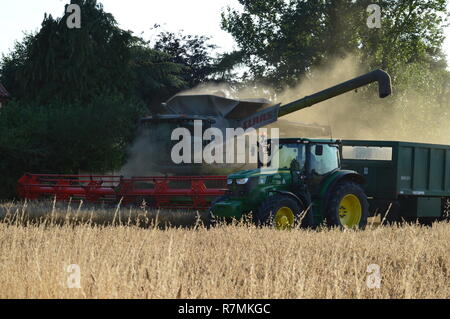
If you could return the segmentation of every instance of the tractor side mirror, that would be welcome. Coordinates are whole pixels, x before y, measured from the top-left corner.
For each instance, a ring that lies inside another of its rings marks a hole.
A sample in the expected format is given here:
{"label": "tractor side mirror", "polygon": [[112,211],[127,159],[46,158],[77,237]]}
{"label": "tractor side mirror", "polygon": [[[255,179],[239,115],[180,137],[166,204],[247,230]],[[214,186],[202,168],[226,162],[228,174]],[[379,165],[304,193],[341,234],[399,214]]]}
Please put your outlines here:
{"label": "tractor side mirror", "polygon": [[323,145],[316,145],[315,150],[315,155],[318,156],[322,156],[323,154]]}

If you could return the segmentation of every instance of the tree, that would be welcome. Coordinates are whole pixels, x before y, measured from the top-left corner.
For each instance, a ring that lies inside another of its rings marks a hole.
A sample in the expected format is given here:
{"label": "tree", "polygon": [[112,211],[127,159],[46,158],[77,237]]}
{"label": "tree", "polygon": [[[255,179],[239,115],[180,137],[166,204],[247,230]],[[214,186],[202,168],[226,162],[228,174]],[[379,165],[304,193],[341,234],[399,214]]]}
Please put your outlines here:
{"label": "tree", "polygon": [[161,103],[165,101],[178,91],[187,87],[188,85],[184,77],[185,65],[174,62],[173,57],[166,53],[155,49],[142,39],[135,37],[135,43],[131,46],[130,53],[131,57],[130,62],[130,66],[133,78],[134,93],[147,104],[151,112],[157,112]]}
{"label": "tree", "polygon": [[[14,97],[43,104],[58,100],[64,102],[80,101],[88,102],[100,94],[118,94],[129,97],[137,95],[150,104],[161,95],[167,98],[167,92],[173,93],[190,85],[185,81],[186,74],[183,62],[160,50],[151,48],[147,42],[119,28],[113,16],[103,10],[102,5],[93,0],[71,0],[81,6],[81,29],[69,29],[66,24],[67,13],[61,18],[55,19],[51,16],[46,16],[38,33],[34,35],[28,34],[22,43],[17,43],[13,52],[3,58],[0,79],[10,90]],[[198,48],[188,61],[200,65]],[[189,45],[196,46],[196,39]],[[200,76],[198,72],[192,76]]]}
{"label": "tree", "polygon": [[443,24],[446,14],[446,0],[382,0],[377,2],[382,9],[382,29],[369,29],[366,23],[368,16],[366,9],[373,1],[363,0],[312,0],[308,1],[298,0],[289,1],[279,0],[239,0],[244,10],[235,10],[230,8],[222,14],[222,28],[232,34],[244,55],[244,60],[250,69],[254,78],[265,80],[281,88],[286,85],[293,85],[303,76],[308,74],[312,67],[323,65],[332,59],[350,53],[357,55],[368,68],[381,67],[387,70],[400,63],[426,62],[444,65],[440,51],[443,39]]}
{"label": "tree", "polygon": [[[306,110],[302,114],[314,119],[332,119],[321,123],[333,126],[333,132],[344,138],[363,138],[396,139],[447,143],[449,133],[448,124],[450,85],[450,74],[442,51],[443,31],[448,14],[446,10],[447,0],[302,0],[239,0],[242,10],[227,9],[222,15],[222,28],[232,34],[239,46],[241,56],[249,71],[245,78],[250,84],[256,82],[276,89],[276,94],[305,82],[310,90],[316,83],[322,84],[335,76],[331,71],[332,62],[346,55],[351,56],[353,65],[363,72],[381,68],[392,75],[394,95],[387,99],[374,99],[375,86],[361,89],[357,95],[345,95],[318,107]],[[381,28],[368,28],[367,23],[368,16],[367,7],[374,2],[380,6],[382,14]],[[329,107],[335,103],[344,105],[339,108]],[[321,112],[328,111],[326,118]]]}
{"label": "tree", "polygon": [[3,59],[3,68],[6,74],[2,75],[2,80],[10,89],[13,96],[40,104],[48,103],[55,100],[66,101],[80,100],[86,103],[101,93],[109,92],[127,95],[130,91],[129,82],[130,74],[128,66],[130,57],[129,48],[132,38],[130,32],[119,29],[113,15],[103,11],[102,5],[93,0],[72,0],[71,3],[78,4],[81,8],[82,27],[78,29],[69,29],[66,24],[66,20],[69,14],[65,13],[63,17],[54,19],[51,15],[44,18],[41,28],[36,35],[28,35],[23,43],[16,45],[15,52]]}
{"label": "tree", "polygon": [[21,43],[17,43],[13,51],[1,60],[0,79],[10,90],[13,101],[0,110],[0,149],[2,156],[0,171],[5,180],[0,191],[0,197],[12,196],[18,178],[25,172],[77,173],[81,170],[93,172],[107,172],[121,167],[125,160],[126,148],[135,136],[138,119],[148,112],[143,101],[149,103],[165,92],[185,86],[181,73],[183,66],[172,62],[167,54],[152,49],[141,39],[133,37],[131,33],[120,29],[112,15],[103,11],[103,7],[94,0],[71,0],[81,6],[81,29],[68,29],[66,23],[67,13],[61,19],[45,16],[40,30],[35,34],[28,34]]}
{"label": "tree", "polygon": [[207,42],[211,39],[209,37],[185,34],[181,31],[177,33],[164,31],[157,34],[157,39],[154,45],[154,49],[165,53],[170,56],[171,62],[184,66],[182,76],[186,83],[186,87],[192,88],[203,82],[208,81],[210,77],[215,71],[215,60],[212,54],[212,50],[216,49],[216,46]]}
{"label": "tree", "polygon": [[[418,62],[441,67],[446,67],[444,58],[441,50],[444,39],[443,30],[448,13],[446,9],[447,0],[400,0],[383,0],[378,2],[382,10],[382,28],[375,30],[364,27],[358,28],[358,34],[360,38],[360,50],[362,54],[362,59],[383,68],[388,70],[400,64],[405,64]],[[361,7],[367,6],[371,1],[366,0],[361,2]],[[361,21],[367,17],[360,11]]]}
{"label": "tree", "polygon": [[3,182],[0,188],[0,197],[9,197],[14,195],[15,186],[20,176],[26,172],[41,173],[54,173],[77,174],[81,171],[98,172],[109,172],[121,167],[125,160],[127,147],[135,137],[137,126],[137,120],[143,113],[144,107],[139,100],[125,99],[117,96],[103,95],[95,98],[88,103],[74,102],[69,104],[55,103],[43,105],[22,101],[13,101],[0,110],[0,149],[2,157],[0,164],[0,173],[3,177]]}

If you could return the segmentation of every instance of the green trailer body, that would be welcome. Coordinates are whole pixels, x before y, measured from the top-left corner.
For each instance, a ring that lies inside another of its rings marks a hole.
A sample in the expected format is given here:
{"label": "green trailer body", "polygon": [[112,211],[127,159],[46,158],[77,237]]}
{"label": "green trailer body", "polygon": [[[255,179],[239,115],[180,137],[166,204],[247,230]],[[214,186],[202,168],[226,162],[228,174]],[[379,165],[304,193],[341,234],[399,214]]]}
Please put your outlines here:
{"label": "green trailer body", "polygon": [[342,140],[342,168],[356,171],[366,178],[365,192],[369,199],[371,214],[385,213],[389,210],[390,218],[397,219],[434,218],[443,216],[446,212],[450,195],[450,146],[444,145],[389,141]]}

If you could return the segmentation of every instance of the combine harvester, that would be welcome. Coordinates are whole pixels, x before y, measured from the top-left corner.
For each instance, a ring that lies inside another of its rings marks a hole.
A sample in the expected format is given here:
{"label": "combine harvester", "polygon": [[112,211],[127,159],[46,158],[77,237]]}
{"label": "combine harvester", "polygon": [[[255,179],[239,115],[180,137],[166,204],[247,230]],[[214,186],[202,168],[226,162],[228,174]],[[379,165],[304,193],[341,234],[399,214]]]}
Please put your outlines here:
{"label": "combine harvester", "polygon": [[[184,127],[194,133],[194,121],[202,120],[202,132],[213,126],[223,131],[227,128],[252,127],[256,129],[277,122],[279,118],[372,83],[378,82],[380,99],[391,95],[391,84],[389,75],[381,70],[376,70],[285,105],[274,104],[264,99],[235,100],[215,95],[179,95],[162,104],[161,113],[141,119],[141,128],[150,145],[157,145],[149,160],[150,171],[159,172],[162,176],[133,177],[90,175],[51,175],[25,174],[18,182],[18,193],[20,197],[33,200],[47,198],[62,200],[81,200],[94,203],[116,203],[141,205],[144,200],[149,206],[167,208],[209,209],[214,202],[213,210],[220,206],[236,205],[236,201],[224,203],[224,198],[231,200],[233,177],[257,166],[241,164],[174,164],[170,155],[175,142],[171,140],[171,132],[178,127]],[[333,145],[339,149],[334,158],[342,165],[333,169],[350,172],[364,191],[362,197],[369,196],[370,208],[361,211],[363,225],[366,215],[391,211],[390,219],[422,217],[433,218],[443,215],[450,196],[450,151],[444,147],[422,145],[390,144],[390,142],[311,140],[298,138],[300,145],[306,141],[320,145]],[[347,147],[371,149],[378,147],[391,148],[391,160],[384,161],[358,158],[346,160],[341,153],[348,154]],[[301,136],[326,136],[330,128],[285,122]],[[326,213],[324,203],[312,189],[306,191],[312,199],[303,201],[302,206],[313,202],[319,212],[314,218],[319,223]],[[408,175],[402,171],[400,160],[408,160],[413,171]],[[299,198],[295,184],[282,186],[282,191],[287,191]],[[257,211],[262,204],[263,198],[245,206]],[[252,196],[252,189],[249,185],[240,186],[248,199]],[[268,197],[272,191],[278,192],[277,187],[269,183],[264,196]],[[226,212],[224,216],[239,217],[247,211]],[[319,187],[309,185],[307,180],[300,189]],[[352,227],[361,223],[353,221],[348,226]],[[314,183],[320,183],[326,179],[315,179]],[[331,188],[324,193],[333,193]],[[421,173],[420,169],[428,169]],[[227,174],[233,174],[227,179]]]}

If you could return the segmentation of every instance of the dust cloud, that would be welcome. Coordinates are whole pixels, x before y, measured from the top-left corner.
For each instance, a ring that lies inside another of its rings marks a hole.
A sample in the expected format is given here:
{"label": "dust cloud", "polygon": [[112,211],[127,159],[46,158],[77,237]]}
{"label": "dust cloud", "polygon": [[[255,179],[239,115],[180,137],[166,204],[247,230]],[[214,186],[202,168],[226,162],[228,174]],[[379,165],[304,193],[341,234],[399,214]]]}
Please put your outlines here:
{"label": "dust cloud", "polygon": [[[384,99],[379,99],[377,91],[377,83],[342,95],[300,111],[290,114],[285,118],[290,120],[331,126],[333,138],[346,139],[373,140],[391,140],[443,144],[450,144],[450,107],[444,110],[436,105],[426,109],[423,105],[430,104],[426,97],[420,95],[413,88],[405,90],[397,95],[395,85],[393,85],[393,95]],[[313,70],[308,78],[304,78],[296,87],[284,90],[279,96],[279,101],[285,103],[319,91],[367,72],[362,66],[354,62],[358,60],[352,56],[348,56],[344,59],[336,60],[330,65]],[[390,75],[395,78],[395,73]]]}
{"label": "dust cloud", "polygon": [[[434,106],[428,97],[422,95],[412,87],[406,87],[398,94],[393,84],[393,95],[383,99],[379,99],[377,84],[375,83],[369,86],[350,92],[288,115],[282,119],[285,120],[331,127],[332,138],[341,139],[374,140],[389,140],[443,144],[450,144],[450,106]],[[367,68],[357,63],[358,59],[351,55],[344,58],[335,60],[325,66],[311,70],[310,74],[301,79],[295,87],[287,88],[278,92],[267,86],[255,84],[247,87],[239,88],[223,83],[211,83],[203,84],[193,89],[179,93],[181,95],[204,94],[214,94],[234,99],[265,98],[270,100],[274,103],[288,103],[368,72]],[[151,137],[145,129],[129,149],[129,160],[120,172],[125,176],[136,175],[150,175],[158,173],[158,168],[148,164],[163,150],[158,145],[158,141]],[[290,129],[286,136],[297,137],[313,137],[303,135],[298,131]],[[283,121],[270,126],[277,127],[283,132]],[[390,75],[395,78],[395,74]]]}
{"label": "dust cloud", "polygon": [[[391,140],[443,144],[450,144],[450,106],[430,105],[429,97],[421,95],[414,87],[403,89],[402,92],[397,92],[393,83],[393,95],[384,99],[378,98],[377,83],[370,85],[328,100],[291,114],[282,119],[289,121],[326,126],[331,128],[333,138],[344,139],[377,140]],[[256,84],[238,89],[226,84],[207,83],[179,94],[185,95],[190,94],[222,94],[226,97],[239,99],[254,98],[266,98],[276,103],[284,104],[304,97],[363,74],[369,71],[365,66],[358,64],[358,59],[352,55],[348,55],[344,58],[335,60],[324,66],[312,69],[309,75],[302,78],[297,85],[278,92],[267,86]],[[394,79],[397,74],[390,74]],[[278,126],[283,132],[283,125]],[[289,135],[296,133],[290,130]],[[277,127],[276,123],[270,127]],[[291,137],[299,137],[297,134]]]}
{"label": "dust cloud", "polygon": [[126,164],[121,169],[119,175],[127,177],[140,176],[156,176],[161,174],[154,165],[155,159],[158,155],[158,146],[154,138],[155,138],[149,129],[142,129],[137,137],[128,150],[128,158]]}

